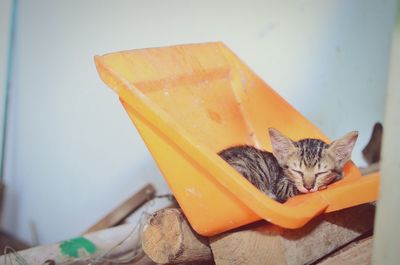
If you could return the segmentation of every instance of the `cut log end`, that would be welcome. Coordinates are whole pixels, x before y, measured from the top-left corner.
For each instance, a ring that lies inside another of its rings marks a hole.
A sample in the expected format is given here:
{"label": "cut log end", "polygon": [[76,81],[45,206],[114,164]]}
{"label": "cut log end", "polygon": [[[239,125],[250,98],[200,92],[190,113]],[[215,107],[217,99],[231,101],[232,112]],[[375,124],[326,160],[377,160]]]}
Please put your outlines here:
{"label": "cut log end", "polygon": [[191,228],[180,210],[171,208],[159,211],[152,215],[148,220],[143,232],[142,247],[146,254],[155,262],[161,264],[175,264],[191,262],[206,261],[212,260],[212,256],[211,251],[208,245],[207,239],[198,236]]}
{"label": "cut log end", "polygon": [[168,262],[172,259],[176,259],[182,251],[182,233],[180,225],[181,219],[177,212],[176,214],[177,209],[168,209],[168,210],[156,212],[153,216],[150,217],[143,233],[143,248],[147,250],[151,255],[150,257],[156,262],[163,264]]}

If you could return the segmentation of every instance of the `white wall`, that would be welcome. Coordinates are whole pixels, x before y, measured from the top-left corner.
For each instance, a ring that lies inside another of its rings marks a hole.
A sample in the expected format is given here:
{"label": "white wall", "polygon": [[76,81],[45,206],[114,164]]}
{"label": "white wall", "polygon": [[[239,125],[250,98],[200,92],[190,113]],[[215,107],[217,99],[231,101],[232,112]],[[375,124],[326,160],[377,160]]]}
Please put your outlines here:
{"label": "white wall", "polygon": [[7,201],[4,224],[5,228],[27,241],[32,241],[30,223],[36,224],[40,244],[47,243],[75,236],[81,232],[148,181],[153,181],[163,192],[167,189],[152,159],[119,103],[115,94],[99,80],[93,62],[93,55],[127,49],[219,40],[224,42],[283,96],[332,138],[338,137],[348,131],[358,129],[361,133],[354,157],[358,164],[362,164],[360,151],[368,139],[373,122],[382,120],[390,35],[394,14],[394,1],[264,1],[186,1],[182,0],[98,1],[80,1],[20,0],[13,88],[10,136],[7,160]]}

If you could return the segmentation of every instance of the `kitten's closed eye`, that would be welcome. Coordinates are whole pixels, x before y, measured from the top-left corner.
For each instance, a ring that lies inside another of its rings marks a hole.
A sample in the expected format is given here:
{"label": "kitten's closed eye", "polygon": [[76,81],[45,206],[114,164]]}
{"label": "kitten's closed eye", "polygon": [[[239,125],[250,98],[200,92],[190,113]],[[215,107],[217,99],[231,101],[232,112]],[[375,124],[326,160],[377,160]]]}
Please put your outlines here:
{"label": "kitten's closed eye", "polygon": [[292,169],[291,168],[292,171],[298,174],[302,177],[304,176],[304,173],[300,171]]}
{"label": "kitten's closed eye", "polygon": [[329,170],[327,171],[319,172],[315,174],[315,177],[317,177],[331,172],[331,170]]}

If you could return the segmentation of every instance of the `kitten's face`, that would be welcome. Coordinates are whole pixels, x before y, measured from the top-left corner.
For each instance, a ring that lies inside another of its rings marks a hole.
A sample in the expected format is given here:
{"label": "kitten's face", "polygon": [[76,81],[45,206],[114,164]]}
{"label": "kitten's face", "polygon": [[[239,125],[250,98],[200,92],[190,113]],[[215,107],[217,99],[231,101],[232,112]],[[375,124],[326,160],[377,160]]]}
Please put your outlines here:
{"label": "kitten's face", "polygon": [[332,183],[341,173],[346,162],[350,160],[352,150],[358,135],[358,132],[352,132],[335,141],[330,146],[319,139],[304,139],[297,142],[294,142],[284,136],[275,129],[270,129],[270,136],[273,149],[273,153],[286,175],[296,186],[301,193],[307,193],[317,191],[326,188],[328,184]]}
{"label": "kitten's face", "polygon": [[324,188],[334,180],[342,170],[330,154],[328,150],[329,145],[319,140],[313,139],[306,139],[294,143],[294,151],[287,159],[283,168],[287,177],[294,183],[299,191],[303,193],[313,192]]}

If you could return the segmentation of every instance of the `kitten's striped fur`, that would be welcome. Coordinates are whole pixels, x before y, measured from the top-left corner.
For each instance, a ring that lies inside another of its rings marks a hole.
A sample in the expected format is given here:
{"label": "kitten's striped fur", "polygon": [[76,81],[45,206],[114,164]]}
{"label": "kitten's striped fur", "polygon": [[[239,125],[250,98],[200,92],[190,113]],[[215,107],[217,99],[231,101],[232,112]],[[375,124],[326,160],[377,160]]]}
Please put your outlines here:
{"label": "kitten's striped fur", "polygon": [[283,136],[278,130],[270,128],[269,132],[273,149],[273,153],[261,150],[251,146],[239,146],[231,147],[219,152],[219,155],[254,185],[263,192],[272,198],[280,202],[284,202],[289,198],[298,194],[312,192],[325,188],[329,184],[340,179],[344,164],[350,159],[351,153],[358,135],[357,132],[352,132],[329,145],[318,139],[305,139],[295,142]]}

